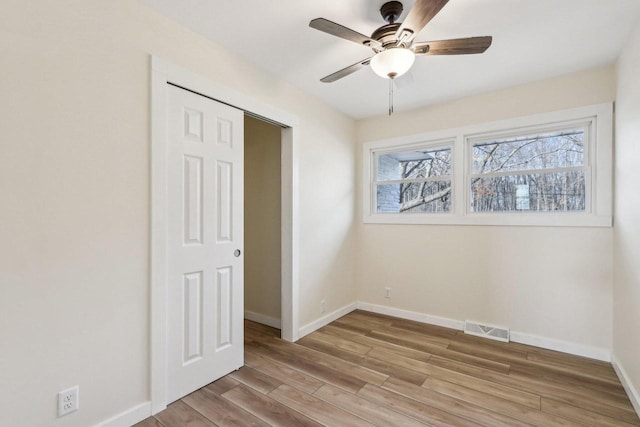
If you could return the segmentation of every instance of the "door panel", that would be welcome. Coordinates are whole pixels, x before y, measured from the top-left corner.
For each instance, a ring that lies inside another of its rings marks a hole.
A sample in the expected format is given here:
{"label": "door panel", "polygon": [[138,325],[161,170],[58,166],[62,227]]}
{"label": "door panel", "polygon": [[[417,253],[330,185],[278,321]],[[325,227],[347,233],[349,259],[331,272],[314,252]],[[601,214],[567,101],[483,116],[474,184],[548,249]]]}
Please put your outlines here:
{"label": "door panel", "polygon": [[168,176],[168,263],[167,267],[168,281],[168,402],[172,402],[242,366],[243,362],[243,184],[243,112],[209,99],[169,85],[168,90],[168,124],[169,146],[167,154]]}

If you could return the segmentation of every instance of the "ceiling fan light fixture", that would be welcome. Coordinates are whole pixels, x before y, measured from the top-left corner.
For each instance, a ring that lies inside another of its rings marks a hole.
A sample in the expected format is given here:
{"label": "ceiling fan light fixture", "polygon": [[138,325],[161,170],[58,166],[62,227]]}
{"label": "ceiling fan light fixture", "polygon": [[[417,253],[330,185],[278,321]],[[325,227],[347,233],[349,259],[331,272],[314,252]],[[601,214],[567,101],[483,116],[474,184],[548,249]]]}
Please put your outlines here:
{"label": "ceiling fan light fixture", "polygon": [[381,77],[391,79],[398,77],[406,73],[412,66],[415,60],[415,56],[414,52],[406,48],[398,47],[390,48],[376,54],[371,60],[370,65],[374,72]]}

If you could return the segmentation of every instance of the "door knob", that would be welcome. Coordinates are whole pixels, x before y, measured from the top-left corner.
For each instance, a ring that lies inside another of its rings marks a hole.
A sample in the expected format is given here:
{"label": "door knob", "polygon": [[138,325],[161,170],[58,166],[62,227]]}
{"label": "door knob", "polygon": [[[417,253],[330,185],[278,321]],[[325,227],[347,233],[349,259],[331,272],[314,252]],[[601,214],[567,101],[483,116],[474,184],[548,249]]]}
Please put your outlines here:
{"label": "door knob", "polygon": [[234,252],[234,256],[237,257],[239,257],[241,255],[241,251],[238,249],[237,248]]}

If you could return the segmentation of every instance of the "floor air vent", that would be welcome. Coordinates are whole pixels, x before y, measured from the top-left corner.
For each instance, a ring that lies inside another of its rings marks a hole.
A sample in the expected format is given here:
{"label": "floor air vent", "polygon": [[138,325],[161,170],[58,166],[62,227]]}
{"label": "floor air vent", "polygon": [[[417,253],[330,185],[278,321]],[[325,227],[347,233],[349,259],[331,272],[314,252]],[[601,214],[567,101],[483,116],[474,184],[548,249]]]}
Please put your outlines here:
{"label": "floor air vent", "polygon": [[465,321],[465,325],[464,332],[468,334],[482,337],[505,342],[509,342],[509,329],[501,327],[489,325],[485,325],[478,323],[469,321]]}

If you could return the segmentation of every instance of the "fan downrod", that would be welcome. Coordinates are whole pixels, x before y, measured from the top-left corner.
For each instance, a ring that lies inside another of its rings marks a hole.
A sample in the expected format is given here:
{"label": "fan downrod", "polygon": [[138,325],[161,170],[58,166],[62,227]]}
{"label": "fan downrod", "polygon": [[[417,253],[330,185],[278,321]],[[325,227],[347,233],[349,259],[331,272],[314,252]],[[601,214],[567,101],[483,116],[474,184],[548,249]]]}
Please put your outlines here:
{"label": "fan downrod", "polygon": [[403,10],[403,6],[401,2],[397,1],[390,1],[383,4],[380,9],[380,13],[384,20],[389,24],[394,24],[398,20],[401,15]]}

